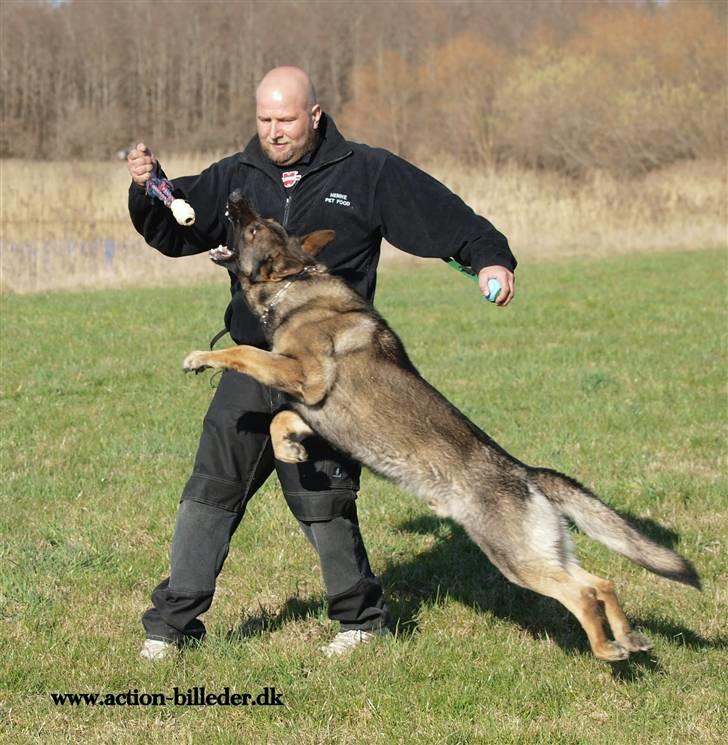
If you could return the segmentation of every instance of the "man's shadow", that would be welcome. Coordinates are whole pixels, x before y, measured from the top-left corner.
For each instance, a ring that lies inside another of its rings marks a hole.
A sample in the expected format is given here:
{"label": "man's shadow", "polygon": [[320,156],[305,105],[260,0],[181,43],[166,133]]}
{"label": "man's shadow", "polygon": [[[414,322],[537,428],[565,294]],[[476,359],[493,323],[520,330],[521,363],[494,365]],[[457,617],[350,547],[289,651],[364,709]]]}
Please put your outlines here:
{"label": "man's shadow", "polygon": [[255,636],[260,636],[272,633],[282,628],[289,623],[313,617],[318,617],[325,609],[326,605],[322,598],[305,597],[310,593],[307,588],[296,589],[296,593],[288,597],[282,606],[274,610],[261,605],[256,613],[242,612],[236,628],[227,632],[227,638],[232,641],[238,641]]}

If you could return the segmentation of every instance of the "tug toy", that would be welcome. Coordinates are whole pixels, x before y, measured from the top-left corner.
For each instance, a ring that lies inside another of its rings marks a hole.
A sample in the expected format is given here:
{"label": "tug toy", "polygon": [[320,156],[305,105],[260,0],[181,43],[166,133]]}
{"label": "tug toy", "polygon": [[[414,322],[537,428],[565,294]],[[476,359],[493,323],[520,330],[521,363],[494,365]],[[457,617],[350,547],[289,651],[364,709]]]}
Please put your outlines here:
{"label": "tug toy", "polygon": [[172,184],[167,180],[152,174],[146,183],[146,193],[151,196],[158,199],[170,208],[176,220],[180,225],[187,226],[191,226],[195,221],[195,213],[193,208],[187,201],[174,197],[172,191]]}
{"label": "tug toy", "polygon": [[[500,294],[502,287],[499,281],[495,278],[492,277],[488,279],[487,285],[489,292],[482,297],[492,303],[495,303]],[[451,258],[449,259],[444,259],[448,265],[467,276],[471,279],[477,282],[479,277],[469,267],[465,267],[455,260]]]}

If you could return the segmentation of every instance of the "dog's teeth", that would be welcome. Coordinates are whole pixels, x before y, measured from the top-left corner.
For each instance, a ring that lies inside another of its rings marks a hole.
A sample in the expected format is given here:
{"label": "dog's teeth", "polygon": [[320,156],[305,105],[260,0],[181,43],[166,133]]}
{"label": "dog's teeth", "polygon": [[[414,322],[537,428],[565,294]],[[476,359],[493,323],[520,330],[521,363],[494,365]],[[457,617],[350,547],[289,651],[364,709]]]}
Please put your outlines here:
{"label": "dog's teeth", "polygon": [[216,260],[224,260],[232,257],[233,253],[225,246],[221,245],[215,248],[210,249],[209,253],[210,257]]}

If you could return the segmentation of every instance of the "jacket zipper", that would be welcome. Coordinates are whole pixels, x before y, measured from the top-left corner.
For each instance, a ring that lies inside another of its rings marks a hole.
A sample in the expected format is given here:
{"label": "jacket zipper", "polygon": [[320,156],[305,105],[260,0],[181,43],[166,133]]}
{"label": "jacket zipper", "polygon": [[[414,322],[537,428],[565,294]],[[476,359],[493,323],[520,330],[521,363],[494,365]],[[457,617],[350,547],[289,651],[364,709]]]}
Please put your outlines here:
{"label": "jacket zipper", "polygon": [[[319,171],[328,166],[343,160],[351,155],[353,151],[347,151],[345,154],[321,164],[315,168],[302,175],[298,183],[293,186],[290,191],[287,191],[285,200],[282,227],[287,227],[288,220],[290,212],[290,208],[292,200],[292,192],[305,177],[311,174]],[[254,163],[249,162],[245,164],[258,168],[267,175],[270,176],[263,168],[261,168]]]}
{"label": "jacket zipper", "polygon": [[289,193],[286,198],[285,207],[284,205],[283,224],[282,222],[283,228],[287,226],[288,219],[290,208],[291,199],[292,195]]}

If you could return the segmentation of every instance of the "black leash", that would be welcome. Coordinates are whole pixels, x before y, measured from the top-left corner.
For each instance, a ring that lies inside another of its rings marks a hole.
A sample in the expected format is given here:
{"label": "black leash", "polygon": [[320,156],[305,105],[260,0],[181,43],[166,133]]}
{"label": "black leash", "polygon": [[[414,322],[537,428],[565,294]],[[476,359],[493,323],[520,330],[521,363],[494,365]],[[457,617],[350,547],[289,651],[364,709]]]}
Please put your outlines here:
{"label": "black leash", "polygon": [[224,337],[224,336],[229,333],[228,328],[224,328],[214,335],[210,341],[210,350],[213,350],[218,341]]}
{"label": "black leash", "polygon": [[[214,335],[210,341],[210,350],[213,350],[218,341],[224,337],[225,335],[229,333],[228,329],[224,328]],[[218,378],[222,375],[222,370],[216,370],[210,378],[209,383],[211,388],[216,388]]]}

